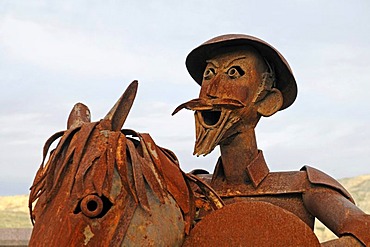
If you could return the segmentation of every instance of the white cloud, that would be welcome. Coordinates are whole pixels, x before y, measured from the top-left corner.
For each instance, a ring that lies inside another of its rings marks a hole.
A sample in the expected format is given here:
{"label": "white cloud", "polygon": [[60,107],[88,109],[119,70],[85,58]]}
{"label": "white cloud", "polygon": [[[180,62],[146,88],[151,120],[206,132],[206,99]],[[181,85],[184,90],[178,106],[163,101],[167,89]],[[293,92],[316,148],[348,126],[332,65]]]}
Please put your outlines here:
{"label": "white cloud", "polygon": [[[5,51],[4,54],[8,57],[19,62],[32,64],[40,67],[41,69],[69,74],[77,76],[114,76],[122,78],[129,75],[134,76],[139,76],[144,79],[155,78],[159,78],[163,79],[177,76],[177,80],[170,80],[170,83],[178,83],[181,76],[173,67],[176,64],[184,70],[183,61],[179,59],[174,59],[174,55],[165,51],[152,53],[153,48],[140,42],[130,40],[124,38],[124,33],[117,34],[113,33],[103,33],[101,34],[90,31],[82,30],[77,27],[73,28],[52,23],[41,22],[18,19],[11,16],[6,16],[1,19],[0,26],[0,47]],[[181,77],[185,77],[185,72]]]}
{"label": "white cloud", "polygon": [[366,128],[367,124],[366,120],[362,121],[351,119],[343,119],[341,115],[334,118],[323,115],[312,118],[307,115],[302,114],[294,117],[272,119],[266,123],[261,123],[257,132],[259,147],[263,149],[268,160],[273,170],[296,170],[305,164],[309,164],[325,171],[336,178],[355,176],[365,172],[369,172],[367,159],[370,143],[368,137],[370,133]]}
{"label": "white cloud", "polygon": [[367,100],[368,91],[370,91],[370,83],[368,83],[370,76],[370,44],[353,44],[349,42],[340,41],[336,42],[325,42],[309,44],[307,48],[299,52],[295,60],[293,70],[295,70],[300,92],[308,93],[315,97],[324,97],[343,105],[344,102],[358,104],[358,102],[363,103]]}
{"label": "white cloud", "polygon": [[[116,73],[122,69],[122,56],[123,52],[118,50],[113,50],[113,44],[99,44],[100,40],[95,39],[93,34],[87,35],[78,31],[51,25],[47,23],[40,23],[16,19],[8,16],[3,18],[0,26],[1,44],[8,54],[11,57],[24,62],[32,63],[47,69],[68,71],[71,73],[94,73]],[[112,45],[109,49],[106,46]]]}
{"label": "white cloud", "polygon": [[[1,176],[17,176],[23,173],[23,179],[31,180],[41,158],[42,145],[51,134],[64,128],[68,112],[76,101],[82,101],[91,107],[93,121],[103,118],[130,80],[139,79],[140,84],[136,102],[125,126],[141,132],[149,132],[157,143],[175,151],[186,171],[196,167],[204,167],[211,171],[218,156],[217,151],[207,158],[194,158],[192,154],[194,142],[194,123],[192,112],[181,112],[172,118],[170,114],[177,105],[196,96],[199,88],[187,74],[184,64],[186,53],[206,39],[222,33],[249,33],[266,39],[279,49],[288,60],[297,78],[299,93],[297,102],[286,112],[281,113],[268,120],[263,119],[257,133],[260,147],[264,149],[266,157],[275,170],[288,169],[297,170],[301,164],[310,163],[334,172],[333,176],[341,176],[345,173],[356,175],[370,171],[367,167],[370,133],[366,131],[370,118],[368,98],[370,73],[369,32],[365,32],[369,18],[364,2],[358,5],[339,3],[331,1],[319,5],[310,1],[283,6],[276,13],[276,2],[246,4],[242,1],[203,3],[192,1],[170,4],[165,1],[146,3],[139,1],[125,2],[109,1],[103,4],[94,1],[50,3],[46,1],[11,1],[0,8],[0,74],[1,92],[0,121],[1,149],[0,166],[7,171]],[[347,163],[359,165],[348,170]],[[335,5],[335,11],[329,11]]]}

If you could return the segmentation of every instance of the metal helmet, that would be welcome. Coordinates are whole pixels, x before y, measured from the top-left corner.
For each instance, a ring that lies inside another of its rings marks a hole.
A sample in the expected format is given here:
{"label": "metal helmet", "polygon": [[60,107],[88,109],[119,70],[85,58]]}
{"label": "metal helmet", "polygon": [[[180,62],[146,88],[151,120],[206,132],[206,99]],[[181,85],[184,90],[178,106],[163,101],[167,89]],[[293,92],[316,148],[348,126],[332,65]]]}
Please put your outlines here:
{"label": "metal helmet", "polygon": [[223,35],[210,39],[190,52],[186,59],[186,66],[193,79],[200,85],[202,84],[203,74],[207,64],[207,60],[212,58],[217,50],[220,48],[239,46],[253,46],[273,68],[275,73],[276,81],[275,87],[281,91],[283,96],[283,104],[280,110],[282,110],[290,106],[295,101],[297,94],[297,85],[291,69],[288,63],[285,59],[276,49],[266,42],[258,38],[249,35],[239,34],[226,34],[228,35]]}

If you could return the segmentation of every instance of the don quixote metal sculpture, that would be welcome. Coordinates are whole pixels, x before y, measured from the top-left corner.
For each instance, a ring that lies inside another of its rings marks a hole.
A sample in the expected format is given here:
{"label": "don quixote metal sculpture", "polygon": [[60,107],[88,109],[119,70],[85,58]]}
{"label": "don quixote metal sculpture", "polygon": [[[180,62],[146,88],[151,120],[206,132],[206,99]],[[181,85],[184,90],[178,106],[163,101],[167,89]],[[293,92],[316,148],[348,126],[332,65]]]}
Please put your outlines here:
{"label": "don quixote metal sculpture", "polygon": [[[70,114],[66,130],[55,134],[47,140],[44,149],[44,159],[32,185],[29,202],[31,217],[34,226],[29,246],[370,246],[370,217],[358,208],[349,194],[337,181],[317,169],[307,166],[292,172],[270,172],[261,152],[257,147],[254,129],[262,116],[267,117],[290,106],[295,100],[297,93],[296,81],[287,62],[279,52],[266,42],[255,37],[240,34],[219,36],[208,41],[191,51],[186,60],[186,65],[190,74],[201,87],[199,97],[180,105],[173,114],[184,108],[194,111],[196,127],[195,155],[205,155],[211,152],[216,146],[220,146],[221,154],[212,175],[200,168],[185,174],[180,168],[176,156],[167,149],[157,146],[149,134],[143,134],[122,128],[134,100],[137,87],[136,80],[132,83],[105,118],[97,122],[91,122],[89,109],[81,103],[76,104]],[[338,239],[320,243],[313,231],[315,217],[322,222],[337,235]],[[49,148],[58,138],[59,142],[46,160]]]}

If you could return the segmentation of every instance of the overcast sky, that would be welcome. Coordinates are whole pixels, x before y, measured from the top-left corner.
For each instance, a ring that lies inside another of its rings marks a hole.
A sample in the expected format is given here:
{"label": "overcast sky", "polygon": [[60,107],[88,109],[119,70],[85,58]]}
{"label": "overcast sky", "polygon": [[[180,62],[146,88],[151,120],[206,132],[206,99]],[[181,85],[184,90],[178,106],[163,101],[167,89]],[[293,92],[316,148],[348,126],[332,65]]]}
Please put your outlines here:
{"label": "overcast sky", "polygon": [[318,168],[336,178],[349,177],[370,173],[370,106],[369,102],[370,82],[370,1],[342,1],[338,0],[316,1],[305,0],[295,1],[248,1],[244,0],[182,1],[37,1],[0,0],[0,195],[27,194],[41,160],[42,148],[46,139],[57,131],[65,129],[68,115],[76,101],[88,104],[94,121],[102,119],[131,81],[139,79],[139,91],[125,127],[141,132],[149,132],[157,143],[174,151],[180,160],[182,170],[189,171],[197,167],[212,171],[219,154],[218,150],[206,157],[193,157],[194,127],[193,112],[183,111],[171,118],[171,113],[178,104],[197,97],[199,88],[187,73],[184,63],[186,55],[194,48],[214,36],[229,33],[241,33],[253,35],[265,40],[275,47],[285,56],[293,70],[298,84],[298,97],[293,106],[269,118],[262,118],[257,129],[258,147],[263,150],[271,170],[299,170],[305,163]]}

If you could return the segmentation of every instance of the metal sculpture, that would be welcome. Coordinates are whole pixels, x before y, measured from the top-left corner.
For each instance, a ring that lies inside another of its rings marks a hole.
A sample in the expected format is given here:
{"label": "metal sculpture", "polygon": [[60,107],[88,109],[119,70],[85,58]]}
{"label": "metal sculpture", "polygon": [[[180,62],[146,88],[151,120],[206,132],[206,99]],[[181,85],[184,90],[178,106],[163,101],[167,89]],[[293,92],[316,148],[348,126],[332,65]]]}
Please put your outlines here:
{"label": "metal sculpture", "polygon": [[[31,218],[35,223],[30,243],[33,246],[216,246],[370,246],[370,217],[357,208],[348,192],[335,180],[317,169],[305,165],[300,171],[286,172],[270,172],[261,152],[257,147],[254,129],[262,116],[267,117],[290,106],[295,100],[297,93],[296,81],[287,62],[279,52],[266,42],[252,36],[235,34],[216,37],[195,48],[188,56],[186,62],[189,73],[201,87],[199,97],[182,104],[174,110],[174,114],[184,108],[195,111],[196,137],[194,155],[207,155],[218,145],[222,151],[212,175],[200,168],[188,174],[183,173],[175,156],[171,151],[157,146],[148,134],[141,134],[131,130],[121,130],[135,97],[138,82],[133,82],[104,119],[91,123],[89,109],[82,104],[76,104],[69,117],[66,131],[56,133],[45,143],[43,160],[31,188],[30,201]],[[340,238],[320,244],[313,231],[315,217],[321,221]],[[44,166],[49,146],[59,138],[59,142]]]}
{"label": "metal sculpture", "polygon": [[297,90],[295,79],[287,62],[279,52],[266,42],[255,37],[244,35],[232,34],[213,38],[191,51],[187,58],[186,63],[189,73],[201,87],[199,97],[182,104],[173,113],[185,108],[195,111],[196,138],[194,155],[207,155],[219,144],[221,152],[221,156],[212,175],[198,170],[194,172],[199,179],[210,186],[226,205],[217,211],[210,210],[202,190],[195,190],[196,197],[204,203],[198,203],[196,223],[185,243],[186,246],[226,246],[230,245],[237,246],[280,246],[319,246],[318,241],[312,232],[315,217],[321,221],[337,235],[339,239],[321,244],[325,246],[355,246],[370,245],[370,217],[356,207],[350,195],[337,181],[320,171],[306,165],[298,172],[270,172],[263,157],[262,151],[258,150],[254,130],[261,116],[267,117],[290,106],[296,98]]}
{"label": "metal sculpture", "polygon": [[[180,246],[185,234],[189,231],[192,218],[190,194],[175,156],[171,151],[158,147],[148,134],[141,134],[131,130],[121,130],[136,94],[137,82],[135,81],[128,88],[105,118],[97,122],[90,122],[90,113],[87,107],[80,103],[75,105],[68,119],[68,129],[54,134],[46,143],[44,149],[44,161],[50,145],[61,136],[57,147],[52,151],[46,164],[42,163],[37,173],[32,187],[29,201],[32,221],[35,222],[29,246],[153,246],[153,244],[165,246]],[[35,209],[31,206],[36,201]]]}

